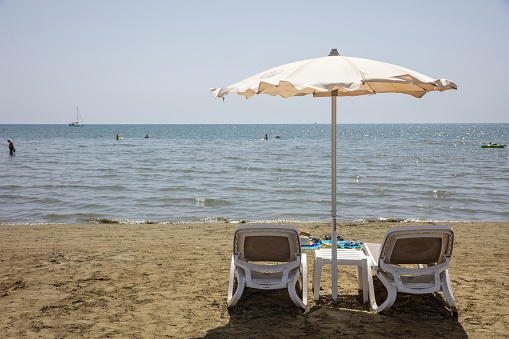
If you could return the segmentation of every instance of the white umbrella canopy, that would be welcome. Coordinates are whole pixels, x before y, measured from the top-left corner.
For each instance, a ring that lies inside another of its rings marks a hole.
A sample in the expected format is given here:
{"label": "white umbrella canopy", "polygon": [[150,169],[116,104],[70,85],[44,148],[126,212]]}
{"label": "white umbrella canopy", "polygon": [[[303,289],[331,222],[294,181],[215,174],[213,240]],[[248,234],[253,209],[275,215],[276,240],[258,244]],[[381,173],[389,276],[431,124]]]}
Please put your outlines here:
{"label": "white umbrella canopy", "polygon": [[419,98],[428,92],[436,90],[442,91],[457,88],[454,82],[444,79],[436,80],[430,77],[406,68],[382,62],[359,58],[340,56],[334,48],[329,56],[320,58],[306,60],[282,65],[257,74],[227,87],[211,89],[215,96],[224,98],[228,93],[237,93],[248,98],[258,94],[280,95],[284,98],[312,94],[317,97],[326,97],[333,96],[332,92],[337,90],[336,96],[354,96],[389,92],[408,94]]}
{"label": "white umbrella canopy", "polygon": [[430,91],[444,91],[450,89],[457,89],[456,83],[442,78],[437,80],[425,75],[406,68],[382,62],[359,58],[340,56],[337,49],[332,49],[329,56],[290,63],[269,69],[226,87],[210,89],[216,98],[223,98],[230,93],[235,93],[249,98],[257,94],[279,95],[285,98],[311,94],[315,97],[332,97],[332,116],[331,120],[332,140],[331,150],[332,156],[332,280],[332,297],[337,302],[337,241],[336,218],[336,96],[352,96],[367,95],[379,93],[401,93],[420,98]]}

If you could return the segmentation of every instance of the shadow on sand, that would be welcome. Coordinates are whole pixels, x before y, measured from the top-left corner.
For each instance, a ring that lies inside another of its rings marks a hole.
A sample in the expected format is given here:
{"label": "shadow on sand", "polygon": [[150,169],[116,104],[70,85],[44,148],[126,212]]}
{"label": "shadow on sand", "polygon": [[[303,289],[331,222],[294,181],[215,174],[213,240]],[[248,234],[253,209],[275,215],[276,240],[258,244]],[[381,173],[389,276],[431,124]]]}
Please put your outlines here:
{"label": "shadow on sand", "polygon": [[[447,307],[441,294],[413,295],[399,294],[394,305],[382,314],[377,314],[369,309],[368,304],[363,304],[361,295],[338,295],[338,303],[334,303],[330,297],[324,296],[316,303],[312,300],[312,295],[309,296],[308,308],[304,311],[296,307],[290,299],[286,290],[265,291],[250,289],[246,289],[240,300],[234,308],[228,310],[225,301],[224,308],[225,316],[230,319],[228,324],[208,331],[204,338],[293,338],[309,336],[315,338],[331,338],[340,336],[378,338],[410,337],[423,338],[468,338],[462,326]],[[378,303],[383,301],[387,295],[383,286],[379,281],[375,281],[375,288]]]}

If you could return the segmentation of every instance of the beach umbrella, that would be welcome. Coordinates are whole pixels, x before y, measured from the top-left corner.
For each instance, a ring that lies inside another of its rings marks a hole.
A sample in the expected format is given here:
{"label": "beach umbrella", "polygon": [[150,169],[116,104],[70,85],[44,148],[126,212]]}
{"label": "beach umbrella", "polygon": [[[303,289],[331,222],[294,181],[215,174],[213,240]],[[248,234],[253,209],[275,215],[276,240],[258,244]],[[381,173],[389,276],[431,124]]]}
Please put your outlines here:
{"label": "beach umbrella", "polygon": [[431,91],[441,91],[458,88],[451,80],[441,79],[436,80],[430,77],[406,68],[382,62],[360,58],[341,56],[336,49],[332,49],[328,56],[285,64],[259,73],[227,87],[210,89],[216,98],[223,98],[232,92],[249,98],[257,94],[279,95],[285,98],[311,94],[315,97],[331,97],[332,109],[331,119],[332,141],[331,147],[332,161],[332,272],[332,297],[337,302],[337,247],[336,208],[336,96],[355,96],[382,93],[404,93],[419,98]]}

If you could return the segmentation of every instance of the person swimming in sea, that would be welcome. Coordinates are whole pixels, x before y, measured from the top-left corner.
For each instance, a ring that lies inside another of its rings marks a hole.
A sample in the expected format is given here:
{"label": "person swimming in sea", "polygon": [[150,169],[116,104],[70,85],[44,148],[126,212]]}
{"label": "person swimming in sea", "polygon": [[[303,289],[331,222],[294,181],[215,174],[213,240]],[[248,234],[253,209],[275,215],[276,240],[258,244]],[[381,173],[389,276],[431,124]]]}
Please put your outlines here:
{"label": "person swimming in sea", "polygon": [[15,151],[14,145],[11,139],[9,139],[7,140],[9,144],[8,146],[10,151],[10,155],[13,155],[14,154],[16,150]]}

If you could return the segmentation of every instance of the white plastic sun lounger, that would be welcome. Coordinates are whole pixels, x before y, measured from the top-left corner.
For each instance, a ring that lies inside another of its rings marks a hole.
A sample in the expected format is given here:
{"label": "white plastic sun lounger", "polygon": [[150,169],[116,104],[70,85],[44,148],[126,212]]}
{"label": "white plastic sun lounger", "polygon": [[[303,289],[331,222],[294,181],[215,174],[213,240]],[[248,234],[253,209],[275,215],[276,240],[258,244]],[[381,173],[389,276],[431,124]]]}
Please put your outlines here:
{"label": "white plastic sun lounger", "polygon": [[[299,237],[299,231],[294,226],[276,225],[242,225],[235,228],[233,250],[230,272],[227,305],[232,308],[239,300],[245,287],[260,289],[278,289],[287,288],[293,302],[299,307],[305,309],[307,304],[307,267],[306,254],[301,252]],[[298,295],[294,286],[302,274],[302,300]],[[237,278],[237,290],[233,293],[235,274]]]}
{"label": "white plastic sun lounger", "polygon": [[[368,273],[368,279],[370,302],[372,309],[378,313],[391,307],[395,301],[398,292],[416,294],[423,294],[443,291],[447,303],[451,308],[453,315],[457,317],[457,308],[452,292],[448,270],[452,253],[454,233],[452,228],[448,226],[427,225],[421,226],[398,227],[388,230],[381,244],[369,243],[364,243],[362,249],[369,258],[371,267],[388,291],[388,297],[381,305],[377,305],[375,298],[372,275]],[[410,269],[408,265],[418,265]]]}

